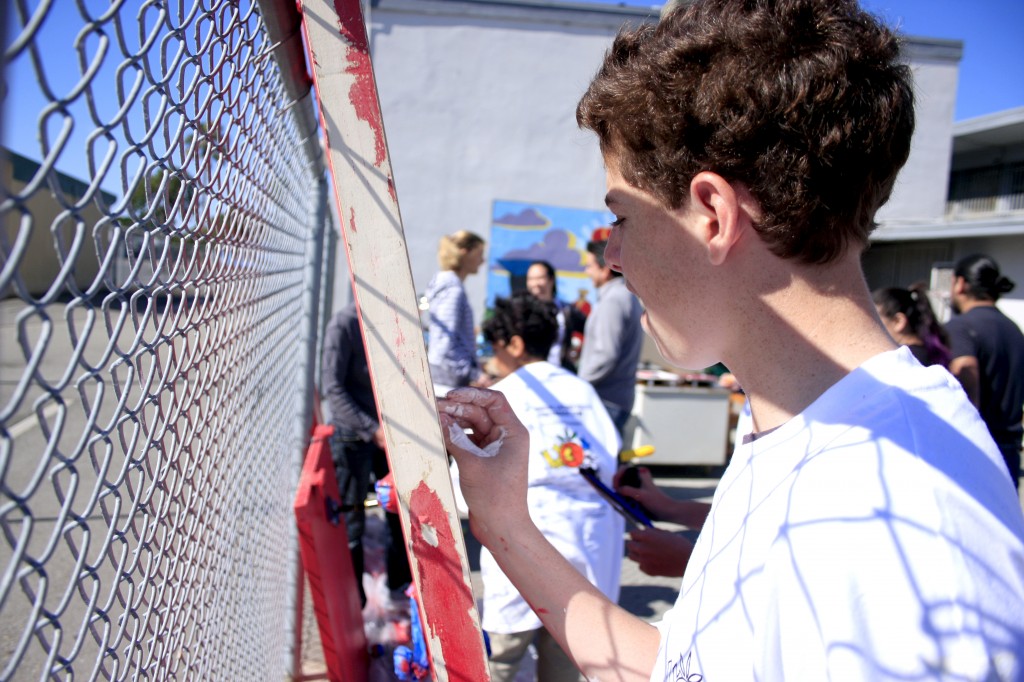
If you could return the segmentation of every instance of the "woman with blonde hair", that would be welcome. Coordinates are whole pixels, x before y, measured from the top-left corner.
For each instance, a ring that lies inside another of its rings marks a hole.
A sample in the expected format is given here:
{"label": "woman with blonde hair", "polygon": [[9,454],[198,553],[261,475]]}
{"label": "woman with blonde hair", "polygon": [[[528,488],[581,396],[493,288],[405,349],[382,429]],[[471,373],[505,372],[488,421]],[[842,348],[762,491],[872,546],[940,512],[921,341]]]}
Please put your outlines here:
{"label": "woman with blonde hair", "polygon": [[466,295],[463,282],[468,275],[476,273],[484,260],[485,240],[478,235],[464,230],[441,238],[438,251],[438,260],[441,269],[430,282],[426,294],[429,306],[428,360],[436,391],[443,393],[450,389],[469,385],[486,386],[491,383],[489,376],[480,368],[476,358],[473,314]]}

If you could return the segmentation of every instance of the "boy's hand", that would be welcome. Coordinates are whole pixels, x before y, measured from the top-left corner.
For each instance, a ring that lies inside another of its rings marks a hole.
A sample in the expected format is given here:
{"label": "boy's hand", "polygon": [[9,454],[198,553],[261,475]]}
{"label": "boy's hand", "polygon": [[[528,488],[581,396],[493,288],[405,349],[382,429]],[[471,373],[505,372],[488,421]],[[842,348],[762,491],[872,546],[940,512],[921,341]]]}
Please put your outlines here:
{"label": "boy's hand", "polygon": [[457,462],[461,489],[469,509],[470,527],[475,536],[485,547],[500,539],[502,527],[508,524],[529,523],[526,498],[529,439],[528,432],[515,415],[503,394],[490,390],[474,388],[460,388],[449,392],[445,398],[437,400],[441,428],[447,450]]}

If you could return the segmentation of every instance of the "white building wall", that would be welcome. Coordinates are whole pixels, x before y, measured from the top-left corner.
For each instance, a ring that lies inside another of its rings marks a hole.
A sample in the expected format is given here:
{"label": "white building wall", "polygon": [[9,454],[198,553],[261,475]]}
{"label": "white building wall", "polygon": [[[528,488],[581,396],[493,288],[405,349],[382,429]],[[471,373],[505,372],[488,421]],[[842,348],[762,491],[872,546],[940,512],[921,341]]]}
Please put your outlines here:
{"label": "white building wall", "polygon": [[[370,11],[371,47],[395,181],[409,248],[415,287],[421,293],[437,269],[436,250],[441,235],[465,228],[489,238],[493,200],[507,200],[596,209],[604,208],[604,169],[595,136],[577,129],[574,106],[588,85],[619,26],[626,20],[642,21],[649,12],[594,12],[495,6],[433,0],[383,0]],[[485,296],[486,277],[478,275],[466,278],[467,291],[479,321]]]}
{"label": "white building wall", "polygon": [[[437,268],[436,249],[440,236],[464,228],[489,237],[493,201],[502,199],[596,210],[604,209],[604,170],[595,136],[577,129],[574,110],[621,24],[655,19],[655,11],[604,6],[519,6],[448,0],[378,0],[370,11],[369,32],[386,133],[417,291],[422,292]],[[944,210],[960,43],[913,39],[909,51],[918,91],[918,120],[911,158],[880,221],[934,221]],[[485,296],[485,278],[479,274],[466,279],[467,291],[479,321]],[[347,286],[347,274],[342,274],[340,287]]]}
{"label": "white building wall", "polygon": [[916,122],[910,157],[899,176],[890,201],[879,211],[877,219],[880,224],[939,220],[944,213],[948,185],[959,61],[962,54],[962,42],[911,37],[907,42],[905,51],[914,76],[915,108]]}

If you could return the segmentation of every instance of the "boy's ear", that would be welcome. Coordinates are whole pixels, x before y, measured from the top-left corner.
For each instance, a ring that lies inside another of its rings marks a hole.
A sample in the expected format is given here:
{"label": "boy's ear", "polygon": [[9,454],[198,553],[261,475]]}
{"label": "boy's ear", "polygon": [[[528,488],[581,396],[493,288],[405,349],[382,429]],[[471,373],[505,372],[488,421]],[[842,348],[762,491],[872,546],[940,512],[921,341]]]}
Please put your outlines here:
{"label": "boy's ear", "polygon": [[525,352],[525,343],[522,337],[518,335],[513,335],[506,344],[505,349],[508,352],[514,357],[519,358],[523,356]]}
{"label": "boy's ear", "polygon": [[731,250],[752,227],[757,207],[756,202],[743,187],[737,188],[718,174],[704,171],[695,175],[690,184],[690,206],[703,219],[702,240],[708,252],[709,261],[714,265],[720,265],[725,261]]}

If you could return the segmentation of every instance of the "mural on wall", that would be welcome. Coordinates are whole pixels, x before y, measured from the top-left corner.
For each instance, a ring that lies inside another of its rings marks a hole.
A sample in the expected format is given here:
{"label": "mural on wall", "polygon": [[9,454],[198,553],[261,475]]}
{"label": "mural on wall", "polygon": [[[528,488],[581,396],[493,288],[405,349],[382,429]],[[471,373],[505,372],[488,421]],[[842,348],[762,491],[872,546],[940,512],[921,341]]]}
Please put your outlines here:
{"label": "mural on wall", "polygon": [[497,200],[493,202],[492,222],[488,251],[487,308],[492,308],[496,296],[508,296],[514,289],[525,288],[525,275],[530,263],[536,260],[546,260],[556,268],[558,298],[572,303],[582,299],[593,305],[597,300],[592,284],[584,272],[584,256],[587,242],[595,229],[609,225],[614,217],[609,211],[571,208],[519,202]]}

